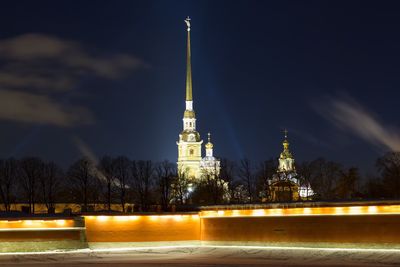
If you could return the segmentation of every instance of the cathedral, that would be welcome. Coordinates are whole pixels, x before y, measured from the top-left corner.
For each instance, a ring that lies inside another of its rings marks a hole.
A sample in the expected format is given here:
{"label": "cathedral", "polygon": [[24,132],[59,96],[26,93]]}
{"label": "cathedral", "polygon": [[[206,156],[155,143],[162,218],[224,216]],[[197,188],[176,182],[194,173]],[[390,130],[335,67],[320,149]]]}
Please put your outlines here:
{"label": "cathedral", "polygon": [[[177,167],[179,175],[188,179],[192,182],[200,181],[203,177],[210,176],[214,177],[220,174],[220,161],[214,157],[213,152],[214,145],[211,142],[211,134],[208,133],[207,143],[205,145],[205,157],[202,156],[202,151],[203,141],[200,134],[196,129],[196,115],[194,109],[191,62],[191,46],[190,37],[191,25],[189,16],[185,21],[187,28],[186,69],[186,81],[185,110],[183,114],[183,129],[179,135],[179,139],[176,143],[178,147],[178,156]],[[279,165],[275,174],[268,181],[269,200],[274,201],[295,201],[303,199],[309,199],[313,192],[309,184],[302,182],[297,175],[295,167],[295,161],[293,156],[289,149],[289,142],[287,136],[287,132],[285,129],[285,138],[283,142],[283,150],[279,158]],[[225,188],[227,188],[227,183],[223,182]],[[189,184],[191,189],[193,184]]]}
{"label": "cathedral", "polygon": [[287,130],[284,131],[285,134],[283,143],[283,150],[279,157],[279,163],[277,171],[275,175],[269,181],[269,185],[270,199],[273,201],[295,201],[303,199],[310,199],[314,193],[313,192],[309,184],[301,181],[300,180],[296,172],[295,161],[293,156],[289,149],[289,142],[287,136]]}
{"label": "cathedral", "polygon": [[202,147],[203,141],[199,133],[196,129],[196,116],[193,107],[192,79],[191,62],[191,52],[190,33],[191,27],[189,16],[185,21],[187,28],[187,40],[186,85],[186,98],[185,105],[186,107],[183,116],[183,130],[179,135],[179,140],[177,141],[178,151],[178,160],[177,162],[178,172],[188,178],[193,179],[200,179],[202,175],[218,175],[220,170],[220,161],[213,156],[213,145],[211,142],[211,136],[208,132],[208,141],[205,146],[206,150],[206,155],[202,158]]}

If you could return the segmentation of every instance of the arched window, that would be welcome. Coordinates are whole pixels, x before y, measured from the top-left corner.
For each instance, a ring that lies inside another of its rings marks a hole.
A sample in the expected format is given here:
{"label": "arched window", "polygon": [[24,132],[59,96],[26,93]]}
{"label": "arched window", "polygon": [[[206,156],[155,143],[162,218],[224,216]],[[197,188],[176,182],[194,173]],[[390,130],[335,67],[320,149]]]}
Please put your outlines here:
{"label": "arched window", "polygon": [[191,150],[190,148],[189,153],[191,156],[194,154],[194,150],[192,149]]}

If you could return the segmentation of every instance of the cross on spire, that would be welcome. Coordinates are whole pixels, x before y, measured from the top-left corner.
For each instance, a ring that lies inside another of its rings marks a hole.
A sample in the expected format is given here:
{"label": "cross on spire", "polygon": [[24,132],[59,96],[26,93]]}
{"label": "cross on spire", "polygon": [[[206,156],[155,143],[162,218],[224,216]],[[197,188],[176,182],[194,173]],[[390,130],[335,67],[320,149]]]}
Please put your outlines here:
{"label": "cross on spire", "polygon": [[283,133],[284,131],[284,136],[286,140],[287,138],[288,130],[286,129],[284,129]]}

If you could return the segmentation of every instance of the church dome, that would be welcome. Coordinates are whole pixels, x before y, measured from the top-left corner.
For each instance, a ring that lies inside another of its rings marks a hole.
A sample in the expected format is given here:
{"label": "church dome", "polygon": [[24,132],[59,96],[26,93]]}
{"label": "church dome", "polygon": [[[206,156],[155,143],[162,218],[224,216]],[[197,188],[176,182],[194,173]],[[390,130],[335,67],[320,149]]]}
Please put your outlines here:
{"label": "church dome", "polygon": [[213,149],[213,144],[210,142],[209,142],[205,145],[206,149]]}

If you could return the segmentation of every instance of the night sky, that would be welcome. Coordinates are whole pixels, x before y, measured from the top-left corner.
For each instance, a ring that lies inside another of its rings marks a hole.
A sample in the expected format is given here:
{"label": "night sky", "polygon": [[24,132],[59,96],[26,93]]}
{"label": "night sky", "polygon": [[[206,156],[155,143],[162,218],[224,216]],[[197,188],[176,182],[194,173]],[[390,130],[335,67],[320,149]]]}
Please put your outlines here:
{"label": "night sky", "polygon": [[0,16],[0,157],[38,156],[67,166],[83,154],[95,157],[125,155],[133,159],[169,160],[175,162],[177,158],[176,142],[181,131],[185,92],[186,29],[184,18],[189,15],[192,19],[192,53],[193,91],[198,130],[204,140],[208,131],[212,133],[215,155],[236,160],[246,157],[255,161],[277,157],[282,149],[283,128],[288,128],[291,147],[297,161],[311,160],[320,156],[340,162],[347,166],[357,165],[365,172],[373,171],[376,158],[389,150],[400,150],[399,128],[400,70],[400,7],[389,1],[281,1],[161,1],[10,1],[1,5]]}

